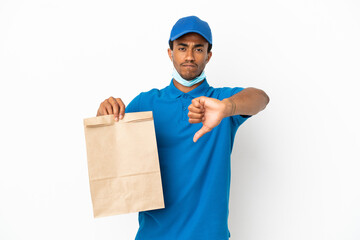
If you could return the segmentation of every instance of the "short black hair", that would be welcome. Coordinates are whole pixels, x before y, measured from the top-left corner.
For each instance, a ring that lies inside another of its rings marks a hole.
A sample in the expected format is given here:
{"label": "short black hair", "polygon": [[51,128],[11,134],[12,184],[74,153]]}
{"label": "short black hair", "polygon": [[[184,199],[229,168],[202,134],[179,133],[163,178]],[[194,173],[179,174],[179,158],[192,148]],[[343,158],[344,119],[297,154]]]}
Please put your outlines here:
{"label": "short black hair", "polygon": [[[210,52],[212,48],[212,44],[208,43],[208,47],[207,52],[209,53]],[[169,41],[169,46],[172,51],[173,51],[173,41]]]}

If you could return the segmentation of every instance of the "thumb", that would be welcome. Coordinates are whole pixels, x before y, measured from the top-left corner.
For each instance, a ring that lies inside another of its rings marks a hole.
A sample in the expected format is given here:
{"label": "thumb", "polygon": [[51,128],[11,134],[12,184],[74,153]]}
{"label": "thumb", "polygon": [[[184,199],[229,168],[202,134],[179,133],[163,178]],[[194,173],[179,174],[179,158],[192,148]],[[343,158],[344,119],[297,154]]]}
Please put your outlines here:
{"label": "thumb", "polygon": [[197,142],[197,140],[205,134],[211,131],[212,129],[204,125],[203,125],[201,129],[195,133],[194,138],[193,136],[193,141],[196,142]]}

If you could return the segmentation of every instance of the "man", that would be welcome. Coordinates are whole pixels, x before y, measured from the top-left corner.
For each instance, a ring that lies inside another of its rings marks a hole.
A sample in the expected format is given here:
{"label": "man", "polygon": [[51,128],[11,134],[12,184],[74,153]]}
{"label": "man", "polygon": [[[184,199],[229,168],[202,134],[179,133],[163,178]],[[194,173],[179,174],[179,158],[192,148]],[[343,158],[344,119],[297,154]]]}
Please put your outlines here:
{"label": "man", "polygon": [[211,57],[212,37],[209,24],[194,16],[179,19],[172,29],[169,41],[168,55],[174,66],[173,77],[169,86],[161,90],[155,89],[141,93],[133,99],[126,109],[121,99],[111,97],[100,104],[97,115],[113,114],[116,121],[123,118],[125,112],[153,111],[163,188],[165,205],[165,209],[139,212],[139,229],[136,236],[136,240],[224,240],[229,239],[230,235],[228,228],[228,212],[230,181],[230,157],[236,132],[239,126],[249,117],[256,114],[265,108],[270,100],[264,91],[253,88],[216,88],[210,87],[206,80],[204,70]]}

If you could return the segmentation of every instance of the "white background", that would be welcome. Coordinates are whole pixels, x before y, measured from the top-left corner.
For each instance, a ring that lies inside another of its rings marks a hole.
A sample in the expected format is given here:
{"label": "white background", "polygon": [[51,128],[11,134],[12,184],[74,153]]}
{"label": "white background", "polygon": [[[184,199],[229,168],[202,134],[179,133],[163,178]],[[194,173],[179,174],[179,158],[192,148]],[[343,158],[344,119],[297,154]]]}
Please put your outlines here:
{"label": "white background", "polygon": [[265,90],[271,99],[267,109],[248,121],[238,129],[232,160],[232,177],[229,224],[233,240],[360,240],[360,152],[360,123],[358,84],[360,80],[360,2],[354,0],[258,1],[134,1],[36,0],[30,1],[0,0],[0,121],[0,240],[21,239],[134,239],[138,226],[136,213],[93,220],[87,169],[83,119],[94,116],[101,101],[110,96],[121,97],[126,104],[141,91],[165,87],[170,83],[172,66],[167,54],[167,43],[171,28],[179,17],[196,15],[208,22],[212,28],[214,41],[213,56],[206,69],[209,83],[215,87],[226,86],[256,87]]}

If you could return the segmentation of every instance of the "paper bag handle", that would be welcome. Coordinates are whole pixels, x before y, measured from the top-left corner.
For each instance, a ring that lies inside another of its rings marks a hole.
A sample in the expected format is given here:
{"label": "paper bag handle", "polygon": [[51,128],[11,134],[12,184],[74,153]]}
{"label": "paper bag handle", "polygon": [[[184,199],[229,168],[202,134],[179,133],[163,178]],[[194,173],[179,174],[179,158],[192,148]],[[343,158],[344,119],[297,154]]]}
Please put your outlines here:
{"label": "paper bag handle", "polygon": [[[115,124],[114,115],[105,115],[103,116],[96,117],[84,119],[84,125],[87,127],[92,127],[109,126]],[[124,118],[118,122],[116,123],[128,123],[146,121],[153,120],[152,113],[151,111],[147,111],[149,112],[145,112],[129,113],[125,114]]]}

